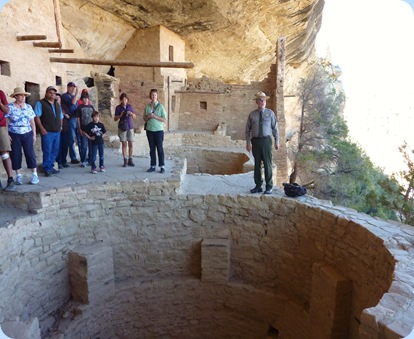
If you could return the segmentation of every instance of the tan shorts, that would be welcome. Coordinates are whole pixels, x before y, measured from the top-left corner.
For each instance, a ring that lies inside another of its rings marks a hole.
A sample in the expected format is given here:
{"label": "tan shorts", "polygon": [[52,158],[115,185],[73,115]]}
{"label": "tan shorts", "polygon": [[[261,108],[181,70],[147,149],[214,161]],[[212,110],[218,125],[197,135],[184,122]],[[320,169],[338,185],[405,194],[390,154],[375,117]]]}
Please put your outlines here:
{"label": "tan shorts", "polygon": [[9,138],[8,130],[7,126],[4,126],[0,127],[0,151],[11,151],[10,139]]}
{"label": "tan shorts", "polygon": [[128,142],[133,142],[135,136],[134,129],[130,129],[126,131],[121,131],[123,130],[118,129],[118,135],[121,142],[130,141]]}

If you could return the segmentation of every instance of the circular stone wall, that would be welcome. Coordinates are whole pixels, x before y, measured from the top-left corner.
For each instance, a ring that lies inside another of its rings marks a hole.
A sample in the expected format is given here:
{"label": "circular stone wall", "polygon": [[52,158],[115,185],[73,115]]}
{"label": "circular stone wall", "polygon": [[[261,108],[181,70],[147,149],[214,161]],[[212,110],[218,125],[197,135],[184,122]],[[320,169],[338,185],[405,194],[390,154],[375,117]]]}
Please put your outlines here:
{"label": "circular stone wall", "polygon": [[351,338],[358,338],[362,332],[380,331],[369,325],[377,304],[385,298],[395,275],[395,260],[389,248],[392,244],[401,243],[401,227],[346,210],[325,205],[311,198],[296,200],[279,196],[197,196],[177,195],[180,180],[167,180],[160,182],[118,182],[82,187],[69,187],[40,193],[36,199],[30,196],[36,214],[21,218],[0,230],[1,244],[0,308],[2,321],[19,318],[23,323],[38,318],[43,338],[55,338],[59,332],[66,337],[134,338],[147,337],[240,337],[244,338],[276,336],[287,338],[318,338],[318,330],[339,332]]}

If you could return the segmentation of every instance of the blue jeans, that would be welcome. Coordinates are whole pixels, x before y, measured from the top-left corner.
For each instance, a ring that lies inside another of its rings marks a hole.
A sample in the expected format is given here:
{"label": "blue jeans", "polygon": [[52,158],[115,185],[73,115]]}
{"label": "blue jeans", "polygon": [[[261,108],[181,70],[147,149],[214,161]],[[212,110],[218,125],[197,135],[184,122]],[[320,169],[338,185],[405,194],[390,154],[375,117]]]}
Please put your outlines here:
{"label": "blue jeans", "polygon": [[78,129],[77,122],[77,118],[70,118],[68,122],[68,132],[64,132],[69,134],[66,139],[65,137],[65,145],[63,149],[62,156],[65,156],[64,149],[69,150],[69,155],[71,160],[76,160],[77,156],[76,157],[75,144],[75,138],[77,137]]}
{"label": "blue jeans", "polygon": [[51,172],[54,166],[55,159],[57,158],[59,152],[60,142],[60,132],[47,132],[47,135],[41,135],[41,144],[43,156],[43,169],[45,173]]}
{"label": "blue jeans", "polygon": [[92,144],[91,147],[91,166],[92,170],[96,169],[96,157],[99,150],[99,167],[103,167],[104,165],[104,144],[100,144],[98,145]]}
{"label": "blue jeans", "polygon": [[70,137],[70,132],[68,131],[64,132],[61,132],[60,135],[60,144],[58,156],[56,160],[57,161],[59,165],[63,165],[67,163],[67,156],[69,148],[68,146]]}
{"label": "blue jeans", "polygon": [[155,168],[156,164],[156,152],[157,150],[158,158],[158,163],[160,167],[164,166],[165,165],[164,160],[164,152],[163,145],[164,135],[164,131],[146,131],[146,133],[150,149],[150,166]]}
{"label": "blue jeans", "polygon": [[80,135],[80,142],[78,145],[81,162],[83,163],[88,162],[86,163],[91,163],[91,151],[92,141],[88,138],[86,136]]}

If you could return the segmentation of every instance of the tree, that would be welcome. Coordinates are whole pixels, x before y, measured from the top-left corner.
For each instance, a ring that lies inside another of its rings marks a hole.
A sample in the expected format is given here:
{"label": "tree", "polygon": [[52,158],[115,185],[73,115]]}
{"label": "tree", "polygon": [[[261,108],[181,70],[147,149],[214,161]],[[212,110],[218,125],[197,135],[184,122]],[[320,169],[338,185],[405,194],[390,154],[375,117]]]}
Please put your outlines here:
{"label": "tree", "polygon": [[306,181],[309,186],[315,179],[315,175],[319,176],[326,172],[330,172],[334,165],[332,157],[334,151],[330,139],[341,139],[347,136],[348,130],[346,125],[341,116],[344,100],[344,95],[339,82],[338,78],[340,74],[339,69],[323,58],[310,65],[307,79],[301,79],[298,88],[298,94],[301,111],[298,120],[298,129],[296,137],[290,146],[290,157],[292,161],[292,170],[289,180],[291,183],[296,182],[299,178],[302,182]]}
{"label": "tree", "polygon": [[372,192],[368,197],[370,203],[374,208],[379,209],[392,210],[396,217],[390,219],[398,220],[407,224],[414,226],[414,159],[414,149],[410,148],[405,141],[402,146],[399,147],[399,150],[402,155],[407,168],[395,173],[389,178],[384,178],[378,182],[382,189],[380,193]]}

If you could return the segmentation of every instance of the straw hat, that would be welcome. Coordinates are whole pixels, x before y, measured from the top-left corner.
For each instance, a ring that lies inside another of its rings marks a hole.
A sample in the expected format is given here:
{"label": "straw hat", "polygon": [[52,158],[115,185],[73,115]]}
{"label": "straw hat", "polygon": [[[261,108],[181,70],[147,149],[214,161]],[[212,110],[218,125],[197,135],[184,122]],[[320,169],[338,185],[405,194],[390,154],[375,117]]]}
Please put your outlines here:
{"label": "straw hat", "polygon": [[18,88],[15,88],[13,93],[9,95],[11,96],[9,97],[13,97],[13,98],[17,95],[24,95],[26,97],[31,95],[31,94],[25,91],[24,88],[20,87],[16,87]]}
{"label": "straw hat", "polygon": [[267,99],[271,98],[264,93],[264,92],[258,92],[255,94],[255,98],[253,100],[263,99]]}

